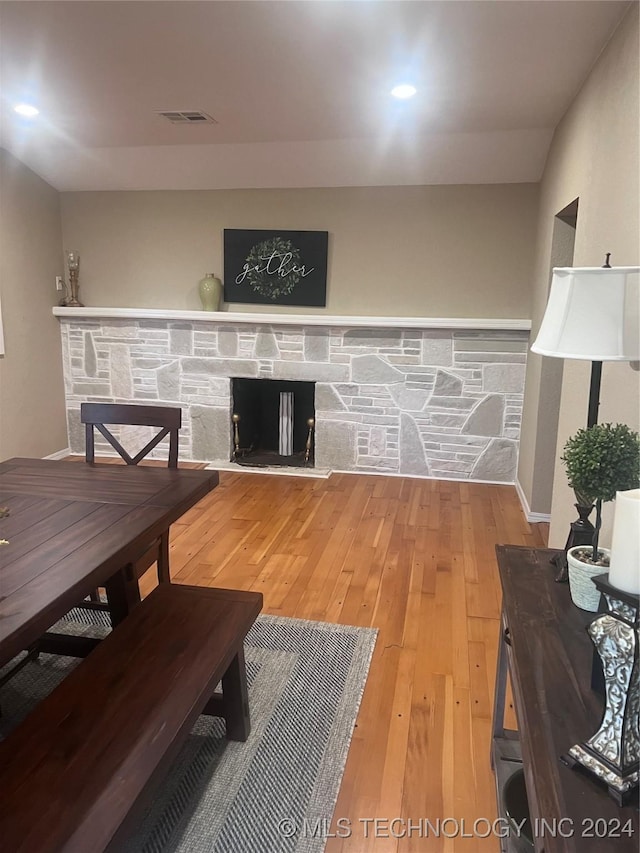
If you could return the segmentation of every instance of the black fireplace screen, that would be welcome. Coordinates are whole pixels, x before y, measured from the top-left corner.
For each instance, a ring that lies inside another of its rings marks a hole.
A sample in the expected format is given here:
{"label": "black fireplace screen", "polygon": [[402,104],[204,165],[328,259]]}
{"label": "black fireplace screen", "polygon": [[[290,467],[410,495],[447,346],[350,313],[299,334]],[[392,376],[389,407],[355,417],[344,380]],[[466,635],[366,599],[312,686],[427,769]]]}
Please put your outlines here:
{"label": "black fireplace screen", "polygon": [[249,465],[281,465],[292,466],[313,465],[313,437],[315,421],[314,397],[315,383],[309,382],[260,379],[233,379],[232,381],[233,409],[234,461]]}

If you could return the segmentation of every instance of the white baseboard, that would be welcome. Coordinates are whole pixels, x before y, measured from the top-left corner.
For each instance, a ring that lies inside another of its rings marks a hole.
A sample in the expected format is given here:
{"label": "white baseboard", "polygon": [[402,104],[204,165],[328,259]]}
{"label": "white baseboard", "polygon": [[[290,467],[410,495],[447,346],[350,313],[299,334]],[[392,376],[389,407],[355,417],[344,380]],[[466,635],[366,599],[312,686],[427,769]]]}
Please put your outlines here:
{"label": "white baseboard", "polygon": [[[273,467],[252,467],[227,461],[215,460],[211,462],[205,462],[207,469],[212,470],[227,471],[235,473],[250,473],[317,478],[326,479],[333,474],[348,474],[352,475],[425,480],[443,481],[461,484],[474,484],[508,486],[515,485],[510,482],[453,477],[418,475],[413,475],[383,470],[376,471],[370,470],[309,468],[272,466]],[[547,516],[538,517],[532,513],[533,521],[547,521]]]}
{"label": "white baseboard", "polygon": [[47,460],[59,460],[71,455],[71,451],[69,447],[44,457],[43,458]]}
{"label": "white baseboard", "polygon": [[536,513],[531,511],[526,496],[517,478],[514,484],[526,519],[530,523],[549,523],[551,519],[551,514]]}
{"label": "white baseboard", "polygon": [[326,469],[295,467],[276,466],[264,467],[254,467],[227,461],[214,461],[206,465],[207,470],[215,470],[236,473],[266,474],[278,476],[284,476],[303,477],[319,479],[327,479],[332,472]]}
{"label": "white baseboard", "polygon": [[346,474],[351,474],[363,476],[370,476],[405,479],[414,479],[432,481],[441,481],[462,484],[475,484],[486,485],[509,486],[515,485],[510,481],[498,481],[463,477],[423,475],[415,475],[384,470],[376,470],[336,469],[329,473]]}

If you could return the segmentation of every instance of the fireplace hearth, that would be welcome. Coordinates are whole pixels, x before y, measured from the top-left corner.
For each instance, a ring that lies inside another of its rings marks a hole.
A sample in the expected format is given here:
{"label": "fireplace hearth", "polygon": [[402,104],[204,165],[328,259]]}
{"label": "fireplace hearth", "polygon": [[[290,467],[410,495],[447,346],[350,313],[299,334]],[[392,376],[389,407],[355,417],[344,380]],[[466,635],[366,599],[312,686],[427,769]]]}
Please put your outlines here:
{"label": "fireplace hearth", "polygon": [[315,382],[260,379],[234,379],[232,385],[234,447],[231,459],[241,465],[256,467],[284,466],[291,467],[314,467]]}

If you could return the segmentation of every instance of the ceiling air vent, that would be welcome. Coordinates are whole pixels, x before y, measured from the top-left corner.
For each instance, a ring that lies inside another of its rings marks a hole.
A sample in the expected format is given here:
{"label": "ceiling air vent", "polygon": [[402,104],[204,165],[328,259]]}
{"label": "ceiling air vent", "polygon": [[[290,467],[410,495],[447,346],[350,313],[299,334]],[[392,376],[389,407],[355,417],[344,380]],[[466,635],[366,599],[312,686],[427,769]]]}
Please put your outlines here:
{"label": "ceiling air vent", "polygon": [[205,124],[203,123],[214,124],[218,123],[211,116],[201,111],[160,111],[158,114],[174,124]]}

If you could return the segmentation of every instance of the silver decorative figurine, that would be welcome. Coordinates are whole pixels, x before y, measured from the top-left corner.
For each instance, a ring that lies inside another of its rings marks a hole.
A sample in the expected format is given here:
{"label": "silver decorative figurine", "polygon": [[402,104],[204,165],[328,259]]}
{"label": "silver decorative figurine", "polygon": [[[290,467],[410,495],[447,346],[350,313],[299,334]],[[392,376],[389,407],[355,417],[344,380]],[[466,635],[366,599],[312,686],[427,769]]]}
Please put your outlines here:
{"label": "silver decorative figurine", "polygon": [[84,307],[78,298],[79,284],[78,282],[79,272],[80,257],[77,251],[66,251],[69,276],[69,285],[70,295],[64,304],[68,307]]}
{"label": "silver decorative figurine", "polygon": [[592,579],[605,598],[608,611],[600,614],[589,624],[588,631],[601,659],[605,682],[605,707],[602,721],[596,733],[586,741],[572,746],[563,760],[570,766],[580,766],[587,769],[606,785],[610,793],[621,806],[626,803],[639,782],[640,744],[639,712],[640,708],[639,627],[640,596],[614,588],[608,581],[608,576],[604,574]]}

